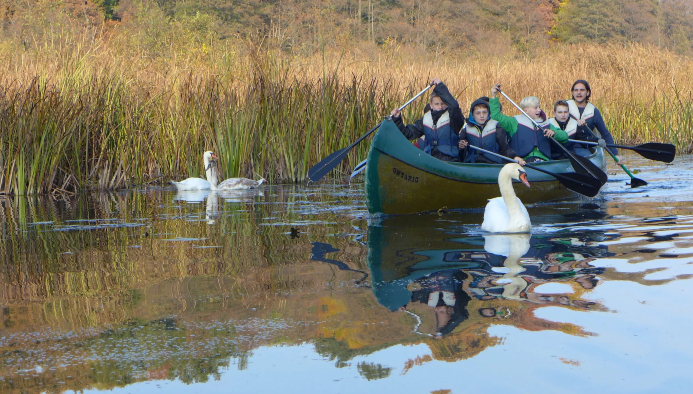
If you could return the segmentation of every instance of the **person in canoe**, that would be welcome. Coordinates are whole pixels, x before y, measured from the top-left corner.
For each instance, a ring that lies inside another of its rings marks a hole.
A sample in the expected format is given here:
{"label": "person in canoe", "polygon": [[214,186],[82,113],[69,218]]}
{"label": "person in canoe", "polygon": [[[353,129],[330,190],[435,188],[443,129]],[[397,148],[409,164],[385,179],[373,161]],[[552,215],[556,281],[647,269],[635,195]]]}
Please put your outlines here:
{"label": "person in canoe", "polygon": [[[564,100],[558,100],[554,105],[554,117],[549,119],[549,123],[554,126],[559,128],[567,133],[570,139],[587,141],[598,142],[598,138],[586,129],[584,120],[579,122],[570,116],[569,107],[568,103]],[[584,156],[592,154],[587,147],[569,141],[564,144],[571,152]],[[562,149],[552,146],[552,159],[559,159],[568,158]]]}
{"label": "person in canoe", "polygon": [[465,163],[503,163],[502,159],[471,149],[467,149],[467,145],[470,144],[516,160],[519,164],[524,165],[525,161],[520,157],[516,155],[515,151],[510,148],[506,131],[501,127],[497,121],[490,119],[490,108],[487,97],[482,97],[473,102],[470,109],[470,114],[465,126],[460,132],[460,137],[459,148],[461,149],[460,156]]}
{"label": "person in canoe", "polygon": [[564,144],[569,140],[566,132],[548,123],[546,116],[541,108],[539,98],[532,96],[525,97],[520,103],[520,108],[531,117],[541,127],[543,131],[536,131],[533,123],[523,113],[514,117],[507,116],[501,113],[499,100],[497,96],[498,91],[498,85],[492,88],[490,101],[491,119],[496,120],[507,132],[510,138],[510,147],[527,162],[549,161],[551,156],[551,144],[550,137],[554,137],[558,142]]}
{"label": "person in canoe", "polygon": [[[605,144],[614,144],[614,140],[607,127],[600,112],[589,100],[591,96],[591,88],[589,84],[586,80],[578,79],[573,84],[571,88],[572,99],[566,101],[569,106],[569,110],[570,116],[576,120],[580,126],[584,125],[591,131],[596,129],[599,133],[598,137],[604,140],[604,143],[600,146],[605,147]],[[620,161],[622,161],[617,148],[608,148]]]}
{"label": "person in canoe", "polygon": [[423,117],[412,124],[404,125],[399,109],[395,109],[391,112],[392,118],[398,128],[407,139],[412,140],[424,136],[423,140],[419,142],[421,149],[439,160],[455,162],[459,161],[459,131],[464,126],[465,120],[458,103],[440,79],[434,78],[431,83],[436,84],[430,99],[431,110],[425,113]]}

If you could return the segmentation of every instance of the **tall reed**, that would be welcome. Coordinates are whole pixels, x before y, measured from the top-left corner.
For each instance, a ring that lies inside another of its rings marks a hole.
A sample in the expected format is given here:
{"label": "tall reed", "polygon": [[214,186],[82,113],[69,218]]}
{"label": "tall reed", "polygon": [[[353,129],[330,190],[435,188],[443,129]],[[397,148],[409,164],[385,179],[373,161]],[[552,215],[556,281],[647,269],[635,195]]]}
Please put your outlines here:
{"label": "tall reed", "polygon": [[[166,29],[166,47],[145,39],[146,34],[132,29],[119,33],[99,34],[75,32],[43,37],[42,45],[21,49],[16,37],[5,37],[0,52],[0,194],[72,193],[84,189],[114,189],[203,175],[201,152],[212,149],[219,155],[223,177],[263,177],[272,182],[303,182],[309,168],[327,155],[350,144],[378,122],[394,108],[423,88],[432,77],[440,77],[457,97],[466,115],[471,101],[486,94],[494,83],[502,83],[507,93],[517,100],[526,95],[538,95],[548,113],[554,100],[568,98],[572,81],[582,77],[592,83],[592,101],[600,108],[614,137],[620,142],[666,141],[676,143],[682,152],[692,151],[693,99],[686,86],[693,86],[693,60],[646,46],[560,46],[535,58],[453,57],[409,58],[406,47],[371,55],[359,55],[354,51],[328,49],[309,57],[291,56],[266,42],[192,39],[182,41]],[[367,154],[368,144],[366,140],[330,175],[339,179]],[[421,115],[425,97],[405,110],[405,120],[412,122]]]}

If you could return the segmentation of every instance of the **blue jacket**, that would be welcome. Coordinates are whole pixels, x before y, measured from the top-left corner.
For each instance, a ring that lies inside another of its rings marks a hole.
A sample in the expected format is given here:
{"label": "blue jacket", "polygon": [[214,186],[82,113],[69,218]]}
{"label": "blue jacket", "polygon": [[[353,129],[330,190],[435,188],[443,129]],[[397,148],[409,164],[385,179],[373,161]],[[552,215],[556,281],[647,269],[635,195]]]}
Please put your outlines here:
{"label": "blue jacket", "polygon": [[538,125],[542,127],[542,130],[536,130],[533,123],[524,115],[514,116],[518,123],[518,128],[516,133],[511,138],[510,146],[520,157],[524,157],[530,154],[536,146],[546,157],[551,157],[551,141],[546,137],[544,135],[543,129],[548,128],[548,122],[544,121]]}

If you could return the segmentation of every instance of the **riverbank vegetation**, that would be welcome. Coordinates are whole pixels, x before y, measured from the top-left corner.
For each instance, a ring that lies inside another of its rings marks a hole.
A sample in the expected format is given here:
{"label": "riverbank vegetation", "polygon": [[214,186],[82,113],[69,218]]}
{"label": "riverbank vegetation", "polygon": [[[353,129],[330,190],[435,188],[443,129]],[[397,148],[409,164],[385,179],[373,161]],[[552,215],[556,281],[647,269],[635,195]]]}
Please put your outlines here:
{"label": "riverbank vegetation", "polygon": [[[218,14],[201,12],[173,14],[151,2],[127,2],[116,22],[103,20],[104,11],[89,3],[60,8],[55,2],[35,1],[30,9],[5,9],[0,36],[0,194],[70,194],[83,189],[111,189],[165,183],[169,180],[203,175],[201,152],[213,149],[220,157],[223,176],[263,177],[272,182],[305,182],[308,169],[328,154],[348,145],[380,121],[392,108],[408,100],[436,75],[446,82],[466,113],[468,105],[498,81],[516,101],[527,95],[538,95],[549,114],[553,100],[569,98],[570,84],[579,77],[591,81],[594,103],[601,109],[615,138],[624,144],[654,141],[675,143],[681,152],[690,152],[693,123],[693,61],[683,50],[647,44],[617,42],[613,44],[550,42],[538,45],[539,50],[520,50],[510,45],[503,52],[472,46],[444,49],[394,37],[354,46],[347,36],[343,40],[312,38],[309,48],[296,41],[289,46],[279,35],[267,31],[254,34],[228,32]],[[342,177],[367,154],[368,144],[365,140],[332,175]],[[405,111],[406,120],[412,121],[420,115],[426,100],[422,98]]]}

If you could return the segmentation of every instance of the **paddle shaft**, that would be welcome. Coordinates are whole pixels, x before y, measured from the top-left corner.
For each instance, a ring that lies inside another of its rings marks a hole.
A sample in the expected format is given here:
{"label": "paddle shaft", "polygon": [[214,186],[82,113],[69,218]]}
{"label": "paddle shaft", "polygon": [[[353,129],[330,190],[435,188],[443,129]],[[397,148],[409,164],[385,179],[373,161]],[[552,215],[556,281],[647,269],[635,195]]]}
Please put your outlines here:
{"label": "paddle shaft", "polygon": [[[612,153],[610,149],[603,149],[607,151],[612,158],[624,171],[630,177],[631,181],[631,188],[642,186],[646,186],[647,182],[634,176],[625,166],[624,164],[620,163],[619,159]],[[574,140],[569,140],[578,143],[583,143],[587,145],[600,145],[594,142]],[[608,144],[607,147],[611,147],[612,146],[629,149],[633,148],[617,145]],[[588,128],[583,126],[587,130],[594,136],[596,137],[593,131]]]}
{"label": "paddle shaft", "polygon": [[[368,131],[368,132],[346,148],[346,150],[350,150],[364,139],[371,134],[381,126],[383,122],[382,121],[375,126],[375,127]],[[431,88],[435,84],[430,84],[424,89],[400,107],[399,106],[398,111],[401,111],[418,98]],[[388,116],[387,119],[391,119],[391,116]]]}
{"label": "paddle shaft", "polygon": [[[383,122],[381,121],[364,135],[358,139],[353,143],[346,148],[346,150],[350,150],[364,139],[371,134],[381,126]],[[431,88],[435,84],[430,84],[424,89],[400,107],[399,106],[398,111],[401,111],[418,98]],[[388,115],[387,119],[391,118]]]}
{"label": "paddle shaft", "polygon": [[[595,178],[600,179],[600,182],[605,183],[606,181],[606,177],[601,170],[597,169],[596,167],[591,169],[584,162],[580,161],[577,157],[564,146],[552,137],[547,137],[552,141],[558,146],[562,149],[569,158],[574,168],[577,162],[578,167],[581,167],[584,171],[590,175]],[[496,87],[499,93],[509,101],[514,106],[525,116],[531,121],[538,130],[542,130],[541,126],[531,117],[518,105],[503,92],[500,88]],[[602,174],[598,173],[601,172]]]}
{"label": "paddle shaft", "polygon": [[[481,152],[495,156],[501,159],[509,162],[513,162],[517,163],[518,162],[514,159],[510,158],[494,152],[489,151],[485,149],[469,144],[468,147],[472,148]],[[529,164],[525,164],[525,167],[531,168],[540,172],[543,172],[550,175],[554,175],[554,174],[546,170],[540,169],[536,167]]]}
{"label": "paddle shaft", "polygon": [[[525,167],[547,174],[557,179],[558,181],[569,189],[581,194],[591,197],[593,197],[598,193],[602,183],[596,178],[581,174],[576,173],[564,174],[557,174],[526,163]],[[510,162],[516,162],[515,160],[504,156],[472,145],[467,145],[471,148],[500,158]]]}
{"label": "paddle shaft", "polygon": [[[396,110],[400,111],[406,108],[418,98],[423,94],[430,89],[433,84],[429,84],[425,89],[421,91],[415,96],[401,106]],[[381,122],[371,129],[364,135],[346,148],[348,150],[354,147],[365,138],[369,136],[383,124],[383,122]],[[391,116],[387,116],[388,120]]]}
{"label": "paddle shaft", "polygon": [[[311,168],[308,173],[310,181],[315,182],[319,180],[340,163],[351,149],[375,131],[382,125],[382,121],[364,135],[347,147],[331,154]],[[415,100],[431,88],[434,84],[433,82],[415,96],[397,109],[400,111],[404,109]]]}

